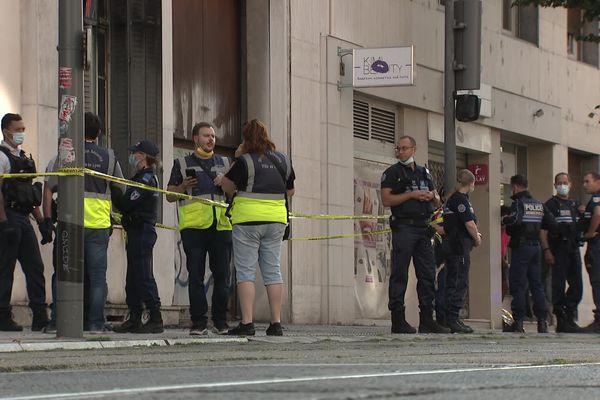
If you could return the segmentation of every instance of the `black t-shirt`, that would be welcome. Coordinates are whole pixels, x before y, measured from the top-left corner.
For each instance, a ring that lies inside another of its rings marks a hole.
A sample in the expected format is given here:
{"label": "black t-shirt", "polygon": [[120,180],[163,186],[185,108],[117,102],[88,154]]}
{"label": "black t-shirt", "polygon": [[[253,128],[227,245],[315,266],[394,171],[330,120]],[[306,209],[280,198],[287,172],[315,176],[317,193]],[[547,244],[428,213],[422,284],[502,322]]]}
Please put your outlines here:
{"label": "black t-shirt", "polygon": [[[236,186],[238,191],[245,191],[247,186],[247,182],[248,176],[247,168],[244,162],[236,159],[231,168],[226,174],[225,176],[233,182],[234,182]],[[294,189],[295,173],[293,167],[292,168],[290,175],[286,182],[286,189],[289,190]]]}
{"label": "black t-shirt", "polygon": [[[177,186],[182,183],[184,178],[183,175],[186,171],[181,171],[180,161],[176,159],[173,166],[168,184],[170,186]],[[191,156],[198,165],[202,167],[204,171],[211,171],[215,164],[214,157],[207,159],[203,159],[194,155]],[[214,179],[216,176],[211,177]]]}

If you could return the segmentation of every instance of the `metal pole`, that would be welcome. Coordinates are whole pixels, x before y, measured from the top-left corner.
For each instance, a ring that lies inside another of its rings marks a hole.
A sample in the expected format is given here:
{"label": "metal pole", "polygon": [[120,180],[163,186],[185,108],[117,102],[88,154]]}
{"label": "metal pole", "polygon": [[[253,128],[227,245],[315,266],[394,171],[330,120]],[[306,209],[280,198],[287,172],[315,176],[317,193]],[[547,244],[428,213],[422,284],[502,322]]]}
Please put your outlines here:
{"label": "metal pole", "polygon": [[456,151],[455,118],[455,105],[454,101],[455,83],[454,60],[454,27],[455,23],[454,14],[454,0],[446,0],[445,5],[445,61],[444,84],[444,155],[445,171],[444,190],[446,199],[456,184]]}
{"label": "metal pole", "polygon": [[[80,176],[59,177],[58,194],[58,215],[56,272],[57,276],[57,337],[82,338],[83,334],[83,210],[84,178]],[[59,97],[59,141],[58,154],[60,167],[84,167],[84,146],[83,133],[84,129],[83,68],[83,23],[82,2],[77,0],[59,0]]]}

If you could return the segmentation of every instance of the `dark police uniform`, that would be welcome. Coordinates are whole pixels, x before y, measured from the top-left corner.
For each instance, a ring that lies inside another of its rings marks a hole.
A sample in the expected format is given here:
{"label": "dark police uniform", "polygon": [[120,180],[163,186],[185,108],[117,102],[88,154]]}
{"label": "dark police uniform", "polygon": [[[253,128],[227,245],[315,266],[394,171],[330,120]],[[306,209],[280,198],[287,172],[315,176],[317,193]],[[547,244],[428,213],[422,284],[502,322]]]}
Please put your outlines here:
{"label": "dark police uniform", "polygon": [[547,317],[547,311],[546,300],[543,286],[541,282],[541,256],[539,234],[543,222],[545,228],[550,226],[549,214],[544,211],[544,205],[532,197],[528,190],[512,195],[511,214],[504,218],[503,222],[507,227],[507,232],[510,236],[511,260],[509,272],[509,278],[510,292],[513,298],[511,306],[514,320],[522,324],[525,315],[526,299],[528,283],[533,297],[534,312],[539,321],[545,321]]}
{"label": "dark police uniform", "polygon": [[467,194],[457,191],[450,196],[444,208],[444,226],[445,236],[443,244],[446,261],[445,267],[447,271],[446,282],[446,293],[447,321],[457,321],[459,318],[459,313],[464,304],[465,297],[468,287],[468,283],[470,263],[470,253],[473,247],[473,240],[465,225],[466,222],[472,221],[476,222],[476,217]]}
{"label": "dark police uniform", "polygon": [[[126,249],[127,253],[126,302],[131,312],[138,315],[142,313],[144,304],[151,313],[159,311],[161,304],[155,279],[153,273],[153,248],[157,239],[155,227],[159,193],[137,188],[129,185],[119,200],[115,199],[115,205],[123,214],[121,222],[127,234]],[[159,187],[158,180],[152,167],[138,171],[131,180],[152,187]]]}
{"label": "dark police uniform", "polygon": [[[585,263],[592,289],[592,294],[595,307],[594,314],[594,319],[595,323],[600,323],[600,236],[596,236],[595,238],[588,240],[587,250],[585,256]],[[592,219],[593,213],[596,207],[600,207],[600,191],[592,195],[586,207],[584,215],[584,232],[586,232]]]}
{"label": "dark police uniform", "polygon": [[[431,215],[435,208],[434,201],[425,202],[411,199],[399,205],[391,207],[390,225],[392,229],[392,267],[389,285],[389,300],[388,307],[392,313],[397,311],[403,313],[405,296],[408,280],[408,270],[411,258],[413,259],[416,275],[418,281],[417,290],[421,312],[431,315],[433,311],[433,305],[435,294],[434,282],[435,278],[435,260],[431,241],[432,232],[428,224]],[[381,189],[388,188],[392,189],[392,194],[400,194],[419,190],[430,191],[435,190],[433,180],[426,168],[415,164],[415,170],[399,162],[385,170],[382,176]]]}
{"label": "dark police uniform", "polygon": [[[11,320],[10,313],[11,308],[10,303],[12,291],[15,265],[18,260],[25,275],[29,304],[33,314],[32,330],[41,330],[47,324],[44,267],[35,233],[29,219],[29,215],[35,207],[41,205],[41,184],[32,184],[32,178],[12,178],[3,180],[2,188],[8,225],[13,232],[0,240],[0,320],[3,322]],[[36,173],[35,161],[30,157],[26,157],[25,152],[21,150],[17,156],[4,143],[0,146],[0,150],[10,160],[10,173]]]}
{"label": "dark police uniform", "polygon": [[[555,263],[552,267],[552,296],[553,310],[559,321],[559,325],[567,318],[572,322],[577,313],[577,307],[582,298],[583,291],[581,259],[579,248],[579,233],[577,227],[579,216],[578,208],[579,204],[575,201],[570,199],[563,199],[557,196],[553,196],[545,204],[546,209],[553,215],[556,223],[553,229],[548,232],[549,248],[543,251],[552,251],[555,258]],[[568,282],[568,288],[565,293],[565,282]]]}

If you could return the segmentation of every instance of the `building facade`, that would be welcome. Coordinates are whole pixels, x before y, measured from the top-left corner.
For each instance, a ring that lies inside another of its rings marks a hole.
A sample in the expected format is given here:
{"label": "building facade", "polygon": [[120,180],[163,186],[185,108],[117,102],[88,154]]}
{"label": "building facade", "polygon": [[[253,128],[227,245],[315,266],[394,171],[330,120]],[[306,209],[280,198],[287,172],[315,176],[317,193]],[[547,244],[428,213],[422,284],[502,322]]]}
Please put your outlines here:
{"label": "building facade", "polygon": [[[443,181],[443,114],[444,6],[441,0],[238,0],[100,0],[83,2],[86,13],[85,23],[94,34],[94,61],[86,76],[85,108],[101,114],[105,127],[104,143],[115,148],[122,163],[126,165],[126,145],[146,137],[161,143],[162,183],[167,183],[173,159],[191,150],[191,125],[205,119],[216,125],[220,153],[229,154],[237,147],[241,122],[250,117],[265,120],[278,147],[292,156],[297,179],[292,211],[313,214],[384,214],[378,196],[378,176],[394,161],[394,139],[406,133],[418,139],[417,162],[427,164],[441,185]],[[457,123],[458,167],[487,166],[487,179],[472,195],[484,243],[473,252],[469,298],[464,316],[498,326],[503,301],[500,244],[500,206],[509,202],[508,178],[516,172],[527,174],[533,195],[545,200],[553,194],[553,176],[567,170],[574,178],[574,196],[586,201],[579,184],[584,171],[600,169],[600,117],[598,112],[600,80],[598,44],[577,41],[578,35],[598,32],[598,23],[581,23],[581,14],[573,10],[510,6],[508,0],[492,0],[483,2],[481,76],[482,117],[474,123]],[[382,235],[372,237],[288,242],[283,245],[282,262],[286,291],[284,313],[286,320],[301,323],[342,323],[387,318],[387,280],[389,276],[389,239]],[[43,166],[52,157],[57,137],[57,2],[53,0],[0,0],[1,15],[14,15],[1,25],[0,48],[13,61],[0,64],[0,112],[22,112],[29,132],[25,148]],[[339,49],[414,46],[414,86],[366,88],[339,87],[348,82],[352,59],[339,53]],[[187,303],[184,257],[176,232],[161,229],[154,262],[162,303],[176,310]],[[292,221],[292,237],[300,238],[343,234],[385,228],[384,222],[298,219]],[[121,231],[117,228],[111,239],[109,274],[109,304],[124,304],[125,257]],[[579,314],[583,324],[591,318],[592,301],[589,283],[584,272],[585,291]],[[161,202],[162,223],[176,226],[176,211],[172,203]],[[408,321],[415,322],[418,314],[414,284],[407,294]],[[19,275],[13,295],[15,305],[25,301],[24,282]],[[257,318],[267,318],[264,293],[257,292]],[[48,278],[51,274],[51,248],[43,247]]]}

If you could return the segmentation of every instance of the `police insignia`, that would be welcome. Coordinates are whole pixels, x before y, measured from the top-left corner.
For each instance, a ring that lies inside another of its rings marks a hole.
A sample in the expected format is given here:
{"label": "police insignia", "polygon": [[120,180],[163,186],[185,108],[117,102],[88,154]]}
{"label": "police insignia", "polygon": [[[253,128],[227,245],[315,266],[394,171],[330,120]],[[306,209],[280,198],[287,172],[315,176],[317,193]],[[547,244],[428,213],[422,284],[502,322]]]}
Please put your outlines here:
{"label": "police insignia", "polygon": [[132,200],[132,201],[136,200],[140,198],[140,193],[136,190],[132,192],[130,196],[130,200]]}
{"label": "police insignia", "polygon": [[595,204],[596,203],[600,202],[600,197],[598,197],[594,196],[593,198],[592,196],[592,200]]}
{"label": "police insignia", "polygon": [[457,209],[458,209],[458,211],[462,213],[466,211],[466,206],[464,204],[460,204]]}

